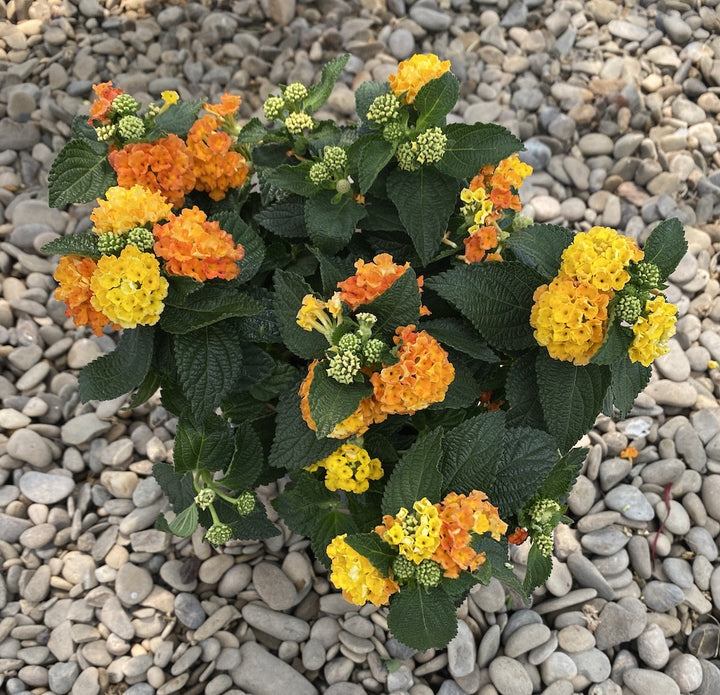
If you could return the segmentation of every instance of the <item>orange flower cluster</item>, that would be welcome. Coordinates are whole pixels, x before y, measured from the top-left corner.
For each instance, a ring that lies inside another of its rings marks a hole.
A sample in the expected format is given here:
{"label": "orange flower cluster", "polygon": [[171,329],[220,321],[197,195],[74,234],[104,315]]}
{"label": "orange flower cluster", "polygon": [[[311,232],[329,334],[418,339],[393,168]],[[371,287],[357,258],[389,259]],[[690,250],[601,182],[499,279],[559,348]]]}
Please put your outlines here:
{"label": "orange flower cluster", "polygon": [[219,104],[202,103],[204,110],[220,118],[233,117],[237,112],[242,102],[241,97],[224,93]]}
{"label": "orange flower cluster", "polygon": [[425,331],[416,332],[414,324],[396,329],[395,344],[400,346],[398,352],[399,362],[371,375],[371,379],[374,389],[373,397],[377,402],[381,411],[386,414],[412,414],[433,404],[444,400],[447,390],[455,375],[454,366],[449,362],[447,353],[441,346],[438,341]]}
{"label": "orange flower cluster", "polygon": [[138,183],[152,191],[158,191],[177,208],[182,207],[185,195],[195,187],[196,180],[193,168],[192,156],[183,140],[173,133],[152,143],[135,143],[126,145],[122,149],[111,152],[108,157],[110,164],[117,173],[118,184],[124,188],[129,188]]}
{"label": "orange flower cluster", "polygon": [[[241,187],[246,179],[249,171],[245,158],[238,152],[232,149],[233,141],[229,134],[220,129],[220,124],[217,118],[211,115],[205,115],[194,123],[187,136],[187,146],[192,159],[192,168],[195,179],[195,189],[208,193],[214,201],[225,199],[228,189]],[[205,105],[207,110],[211,105]]]}
{"label": "orange flower cluster", "polygon": [[463,240],[465,248],[464,258],[466,263],[469,263],[494,260],[501,261],[502,257],[499,253],[491,251],[497,248],[498,242],[497,228],[494,226],[483,226]]}
{"label": "orange flower cluster", "polygon": [[92,126],[96,122],[109,122],[110,118],[109,114],[112,108],[113,100],[119,95],[124,93],[124,89],[113,87],[112,82],[106,82],[98,84],[92,86],[96,96],[90,108],[90,117],[87,123]]}
{"label": "orange flower cluster", "polygon": [[231,235],[221,229],[218,222],[208,222],[204,212],[195,206],[190,209],[183,209],[179,215],[171,214],[169,221],[162,225],[155,225],[153,231],[156,241],[154,247],[154,253],[165,260],[167,272],[174,275],[185,275],[201,282],[213,278],[229,280],[235,278],[239,273],[237,262],[244,258],[244,249],[241,244],[235,245]]}
{"label": "orange flower cluster", "polygon": [[[104,327],[111,322],[102,312],[96,310],[91,303],[93,292],[90,286],[90,282],[98,264],[90,258],[74,255],[68,255],[61,258],[54,274],[54,279],[60,284],[55,291],[55,298],[66,304],[66,315],[72,317],[76,326],[90,326],[97,337],[102,336]],[[119,325],[113,324],[113,329],[120,329]]]}
{"label": "orange flower cluster", "polygon": [[507,524],[500,519],[497,508],[488,501],[485,493],[475,490],[468,495],[450,492],[437,506],[442,524],[440,530],[440,542],[431,559],[440,564],[446,577],[457,578],[462,570],[474,571],[485,562],[485,553],[477,553],[471,546],[472,537],[470,533],[481,534],[489,532],[495,540],[500,540],[500,536],[507,532]]}
{"label": "orange flower cluster", "polygon": [[361,259],[355,262],[356,274],[337,284],[340,291],[340,299],[354,311],[360,306],[370,303],[389,288],[410,266],[409,261],[403,265],[394,264],[391,254],[384,253],[375,256],[372,262],[367,263]]}

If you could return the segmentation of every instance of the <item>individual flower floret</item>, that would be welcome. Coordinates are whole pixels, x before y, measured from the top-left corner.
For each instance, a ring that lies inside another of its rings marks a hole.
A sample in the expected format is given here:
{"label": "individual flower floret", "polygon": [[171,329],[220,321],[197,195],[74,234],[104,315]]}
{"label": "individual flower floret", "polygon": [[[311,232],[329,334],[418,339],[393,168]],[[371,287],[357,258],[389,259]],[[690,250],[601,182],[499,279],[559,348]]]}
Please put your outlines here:
{"label": "individual flower floret", "polygon": [[301,307],[298,311],[295,322],[304,330],[309,331],[315,330],[321,333],[331,342],[332,335],[337,327],[342,321],[342,305],[337,292],[327,302],[318,299],[310,293],[304,296]]}
{"label": "individual flower floret", "polygon": [[270,120],[279,119],[286,107],[284,98],[281,96],[269,96],[263,105],[263,111],[265,116]]}
{"label": "individual flower floret", "polygon": [[409,262],[402,265],[395,264],[389,254],[383,253],[374,257],[372,262],[366,262],[361,259],[355,262],[356,274],[337,284],[340,291],[340,299],[354,311],[360,306],[370,303],[389,288],[410,266]]}
{"label": "individual flower floret", "polygon": [[358,494],[365,492],[369,486],[369,481],[382,479],[383,469],[380,460],[376,458],[371,459],[369,453],[363,448],[353,444],[343,444],[326,458],[310,466],[311,472],[321,468],[326,468],[325,485],[331,491],[341,490]]}
{"label": "individual flower floret", "polygon": [[385,577],[362,555],[353,549],[345,540],[347,533],[335,537],[327,548],[327,553],[332,562],[330,579],[335,587],[342,590],[343,597],[348,601],[356,605],[363,605],[368,601],[377,606],[388,605],[390,596],[399,590],[399,586],[393,579]]}
{"label": "individual flower floret", "polygon": [[210,222],[203,211],[196,206],[182,210],[180,215],[171,214],[168,223],[154,226],[153,231],[156,241],[154,247],[155,253],[166,261],[165,267],[168,273],[175,275],[185,275],[201,282],[215,278],[230,280],[236,277],[240,271],[238,264],[244,257],[244,247],[239,244],[235,245],[231,235],[221,229],[217,221]]}
{"label": "individual flower floret", "polygon": [[416,564],[420,564],[423,560],[430,559],[440,543],[441,520],[438,515],[438,508],[431,504],[427,498],[423,498],[413,504],[413,510],[409,511],[403,506],[395,516],[387,515],[383,516],[383,524],[376,527],[375,532],[391,545],[398,548],[399,553]]}
{"label": "individual flower floret", "polygon": [[369,107],[366,118],[380,125],[384,125],[396,120],[399,114],[401,104],[398,98],[393,93],[386,93],[375,98]]}
{"label": "individual flower floret", "polygon": [[117,132],[124,140],[138,140],[142,138],[145,133],[145,125],[143,119],[142,119],[135,115],[126,115],[121,118],[117,124]]}
{"label": "individual flower floret", "polygon": [[213,104],[206,102],[203,103],[203,109],[209,113],[224,121],[235,116],[239,110],[242,100],[240,96],[224,93],[221,97],[219,103]]}
{"label": "individual flower floret", "polygon": [[643,314],[632,327],[634,336],[629,351],[631,361],[640,363],[647,367],[658,357],[669,352],[668,341],[675,333],[675,328],[677,308],[674,304],[667,303],[663,294],[647,301]]}
{"label": "individual flower floret", "polygon": [[394,343],[399,346],[397,354],[398,362],[372,374],[373,396],[382,412],[389,414],[404,414],[413,415],[416,411],[424,409],[430,405],[444,400],[448,388],[455,376],[454,366],[448,361],[448,355],[437,340],[425,331],[416,332],[414,325],[397,328]]}
{"label": "individual flower floret", "polygon": [[607,308],[612,293],[601,291],[587,282],[576,280],[564,276],[555,278],[550,284],[538,287],[533,296],[534,304],[531,311],[530,324],[535,329],[534,336],[539,345],[546,347],[550,356],[554,359],[572,362],[576,365],[586,365],[601,345],[605,337],[608,318]]}
{"label": "individual flower floret", "polygon": [[291,134],[299,135],[306,129],[311,130],[314,128],[315,122],[311,116],[302,112],[295,113],[291,113],[285,120],[285,125]]}
{"label": "individual flower floret", "polygon": [[96,121],[101,123],[109,122],[112,109],[115,98],[124,93],[123,89],[114,87],[110,81],[94,85],[92,88],[96,96],[90,108],[90,117],[88,120],[88,125],[95,125]]}
{"label": "individual flower floret", "polygon": [[178,209],[183,205],[185,195],[195,187],[195,176],[192,165],[192,158],[184,142],[177,135],[172,134],[151,143],[135,143],[126,145],[121,149],[109,153],[108,160],[116,172],[119,186],[129,188],[139,183],[152,191],[159,192]]}
{"label": "individual flower floret", "polygon": [[620,291],[630,279],[630,275],[626,268],[630,263],[641,261],[644,255],[634,239],[618,234],[615,230],[604,227],[593,227],[586,233],[578,233],[571,244],[564,250],[559,275],[567,275],[588,283],[602,291]]}
{"label": "individual flower floret", "polygon": [[416,54],[409,59],[400,63],[397,72],[387,77],[394,95],[405,103],[409,104],[413,102],[419,91],[423,86],[432,80],[438,78],[450,69],[450,61],[442,61],[434,54]]}
{"label": "individual flower floret", "polygon": [[[61,258],[54,274],[54,279],[60,284],[55,291],[55,298],[66,304],[66,316],[72,317],[76,326],[90,326],[97,337],[102,336],[104,327],[112,322],[105,314],[95,309],[91,302],[92,296],[91,279],[97,268],[97,263],[90,258],[74,255],[68,255]],[[115,324],[113,328],[119,329],[120,325]]]}
{"label": "individual flower floret", "polygon": [[256,503],[254,495],[249,491],[244,491],[239,495],[235,501],[235,509],[240,516],[248,516],[255,508]]}
{"label": "individual flower floret", "polygon": [[152,225],[162,220],[168,219],[173,206],[159,192],[151,190],[141,185],[135,185],[129,188],[114,186],[108,189],[105,194],[106,200],[98,199],[98,207],[91,212],[90,218],[94,225],[94,230],[99,234],[107,233],[122,234],[127,232],[134,228],[148,224]]}
{"label": "individual flower floret", "polygon": [[155,325],[164,307],[163,303],[168,291],[168,282],[160,273],[159,263],[153,255],[141,252],[135,246],[126,246],[118,257],[112,256],[104,256],[98,261],[97,268],[91,278],[90,285],[93,295],[90,300],[94,308],[124,328],[134,328],[138,325]]}
{"label": "individual flower floret", "polygon": [[179,101],[179,95],[177,91],[171,90],[166,90],[161,92],[161,98],[163,101],[165,108],[175,104]]}
{"label": "individual flower floret", "polygon": [[497,227],[493,226],[475,226],[471,234],[463,240],[465,248],[465,252],[462,258],[467,264],[471,263],[492,260],[503,260],[500,255],[491,253],[498,245],[498,234]]}
{"label": "individual flower floret", "polygon": [[213,545],[217,546],[228,542],[232,537],[232,530],[229,525],[222,523],[216,522],[207,531],[205,537],[206,540]]}

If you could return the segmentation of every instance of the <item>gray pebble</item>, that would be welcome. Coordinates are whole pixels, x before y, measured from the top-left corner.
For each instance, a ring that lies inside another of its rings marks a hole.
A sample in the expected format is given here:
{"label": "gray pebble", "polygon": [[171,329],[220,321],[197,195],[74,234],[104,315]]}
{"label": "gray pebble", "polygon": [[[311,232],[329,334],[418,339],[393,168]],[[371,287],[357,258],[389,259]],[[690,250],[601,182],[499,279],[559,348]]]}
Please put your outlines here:
{"label": "gray pebble", "polygon": [[631,485],[624,485],[619,485],[608,492],[605,497],[605,503],[607,507],[621,513],[629,519],[637,521],[648,521],[654,518],[655,513],[652,507],[642,492],[637,488]]}
{"label": "gray pebble", "polygon": [[19,483],[20,491],[29,499],[33,502],[44,504],[54,504],[68,497],[75,487],[75,483],[72,478],[62,475],[55,475],[33,471],[30,471],[21,477]]}
{"label": "gray pebble", "polygon": [[531,695],[533,691],[533,684],[528,674],[521,664],[513,659],[505,656],[498,656],[489,664],[489,673],[490,679],[500,695]]}
{"label": "gray pebble", "polygon": [[638,654],[641,660],[650,668],[657,670],[662,669],[667,663],[669,659],[669,651],[662,629],[656,624],[649,624],[641,634],[637,638],[637,642]]}
{"label": "gray pebble", "polygon": [[680,690],[675,682],[668,676],[660,672],[636,668],[627,669],[623,674],[623,683],[636,695],[657,695],[661,693],[664,695],[680,695]]}
{"label": "gray pebble", "polygon": [[649,581],[644,588],[644,601],[649,608],[658,612],[665,612],[683,602],[684,596],[682,589],[674,584],[668,582],[654,581]]}

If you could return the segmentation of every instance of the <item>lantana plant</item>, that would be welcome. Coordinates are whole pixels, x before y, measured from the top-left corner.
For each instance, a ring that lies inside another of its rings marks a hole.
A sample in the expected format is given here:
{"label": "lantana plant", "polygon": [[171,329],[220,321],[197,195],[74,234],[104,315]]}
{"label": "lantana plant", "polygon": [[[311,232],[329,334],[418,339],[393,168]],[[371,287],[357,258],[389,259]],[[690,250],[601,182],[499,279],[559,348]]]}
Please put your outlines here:
{"label": "lantana plant", "polygon": [[[290,530],[309,536],[313,553],[349,602],[389,605],[388,623],[396,638],[417,649],[445,646],[457,631],[456,610],[473,586],[496,577],[525,597],[546,579],[552,567],[553,533],[587,451],[576,446],[601,411],[626,417],[674,329],[676,308],[663,297],[664,283],[687,249],[678,220],[659,223],[643,246],[612,229],[597,227],[578,233],[523,217],[518,192],[532,168],[517,158],[523,143],[497,124],[446,122],[460,91],[449,63],[429,54],[403,61],[387,83],[365,82],[356,89],[357,122],[347,126],[317,117],[349,57],[341,55],[327,64],[317,85],[289,84],[265,101],[263,118],[240,121],[240,97],[225,94],[219,103],[181,102],[173,91],[143,109],[135,98],[109,83],[97,85],[89,116],[75,119],[72,139],[59,154],[49,174],[50,203],[57,207],[96,200],[91,231],[57,238],[44,251],[59,255],[57,296],[77,326],[89,326],[96,334],[123,329],[116,349],[82,369],[78,382],[83,400],[116,398],[130,392],[132,407],[159,393],[163,406],[178,417],[173,463],[156,463],[154,475],[171,501],[172,513],[158,527],[186,538],[200,525],[212,545],[278,534],[254,490],[280,479],[274,507]],[[509,565],[509,543],[530,543],[524,570]]]}

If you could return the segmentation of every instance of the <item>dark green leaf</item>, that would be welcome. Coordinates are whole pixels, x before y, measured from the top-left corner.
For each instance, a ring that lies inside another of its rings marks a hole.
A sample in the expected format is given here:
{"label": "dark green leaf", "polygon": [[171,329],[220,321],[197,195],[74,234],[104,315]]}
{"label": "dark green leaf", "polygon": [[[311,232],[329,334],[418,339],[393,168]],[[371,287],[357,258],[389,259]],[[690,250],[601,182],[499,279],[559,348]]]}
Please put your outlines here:
{"label": "dark green leaf", "polygon": [[136,329],[125,329],[115,350],[92,361],[81,370],[79,377],[79,391],[81,399],[85,402],[92,400],[108,400],[122,396],[140,385],[147,374],[152,360],[155,328],[139,325]]}
{"label": "dark green leaf", "polygon": [[273,500],[273,505],[288,526],[293,532],[307,536],[311,536],[320,516],[335,508],[339,504],[337,495],[326,488],[324,482],[306,471],[300,471],[282,494]]}
{"label": "dark green leaf", "polygon": [[348,61],[351,56],[348,54],[342,54],[337,56],[324,65],[319,83],[310,87],[308,96],[303,102],[303,110],[309,113],[313,113],[323,106],[329,97],[332,91],[334,86]]}
{"label": "dark green leaf", "polygon": [[242,423],[235,429],[234,440],[234,453],[224,476],[216,482],[233,491],[244,491],[253,487],[263,468],[264,462],[263,450],[258,436],[254,429],[248,423]]}
{"label": "dark green leaf", "polygon": [[294,382],[298,376],[298,369],[292,365],[285,362],[278,362],[274,364],[272,373],[260,383],[255,385],[250,388],[250,393],[253,397],[261,400],[270,401],[280,395],[291,381]]}
{"label": "dark green leaf", "polygon": [[389,628],[396,639],[409,647],[422,651],[433,648],[444,649],[457,633],[457,618],[455,605],[450,597],[439,587],[427,589],[415,584],[403,588],[400,592],[393,594],[390,599],[390,606],[387,620]]}
{"label": "dark green leaf", "polygon": [[644,261],[655,264],[660,270],[663,282],[673,272],[687,251],[688,247],[683,228],[679,220],[675,218],[662,221],[651,233],[644,246]]}
{"label": "dark green leaf", "polygon": [[507,539],[503,537],[500,541],[496,541],[487,533],[481,536],[472,544],[477,553],[484,552],[486,557],[486,563],[490,564],[493,576],[508,588],[513,590],[526,601],[528,597],[521,582],[508,565],[508,543]]}
{"label": "dark green leaf", "polygon": [[240,376],[242,368],[242,355],[237,349],[237,339],[232,322],[225,321],[213,324],[192,332],[174,336],[174,355],[179,380],[185,392],[195,408],[201,411],[211,410],[221,402],[227,394],[231,392]]}
{"label": "dark green leaf", "polygon": [[432,404],[428,407],[428,411],[447,409],[466,408],[476,405],[481,395],[481,388],[474,374],[474,361],[459,353],[451,352],[449,361],[453,365],[455,373],[443,400]]}
{"label": "dark green leaf", "polygon": [[491,346],[504,350],[516,351],[521,349],[534,347],[536,343],[530,323],[530,315],[535,290],[542,282],[542,278],[532,269],[518,262],[488,262],[460,266],[427,280],[426,285],[452,304],[470,321]]}
{"label": "dark green leaf", "polygon": [[221,406],[223,415],[228,421],[237,424],[256,421],[268,414],[269,405],[266,399],[259,399],[246,392],[241,393],[233,393],[229,394]]}
{"label": "dark green leaf", "polygon": [[397,327],[412,324],[417,324],[420,310],[421,299],[416,277],[412,268],[408,268],[389,288],[369,304],[360,307],[360,311],[371,313],[377,317],[377,321],[373,328],[373,336],[388,340],[394,335]]}
{"label": "dark green leaf", "polygon": [[415,502],[426,497],[433,503],[440,500],[443,478],[439,468],[442,452],[443,428],[437,428],[427,433],[419,436],[410,449],[403,454],[388,480],[383,497],[382,507],[383,513],[394,515],[403,507],[411,509]]}
{"label": "dark green leaf", "polygon": [[536,588],[542,585],[548,578],[552,570],[552,556],[547,557],[540,552],[536,544],[532,544],[528,554],[527,570],[523,584],[526,593],[529,594]]}
{"label": "dark green leaf", "polygon": [[387,577],[389,575],[392,564],[397,555],[396,551],[375,532],[350,535],[345,539],[348,545],[369,560],[374,567],[382,574]]}
{"label": "dark green leaf", "polygon": [[525,426],[543,430],[547,429],[539,397],[539,389],[537,383],[536,365],[537,351],[533,350],[522,355],[508,370],[505,386],[506,397],[510,407],[507,413],[507,422],[509,427]]}
{"label": "dark green leaf", "polygon": [[129,409],[134,409],[148,401],[157,391],[160,387],[162,382],[160,375],[150,370],[132,395],[128,405]]}
{"label": "dark green leaf", "polygon": [[235,213],[224,211],[213,217],[220,223],[221,228],[231,234],[235,243],[240,243],[244,249],[244,256],[240,264],[240,274],[237,279],[241,283],[247,283],[252,279],[260,268],[265,256],[265,246],[260,236]]}
{"label": "dark green leaf", "polygon": [[560,226],[545,224],[534,224],[512,233],[506,242],[508,247],[512,250],[520,261],[536,269],[544,279],[550,281],[557,275],[560,266],[562,253],[572,242],[574,235],[568,230]]}
{"label": "dark green leaf", "polygon": [[346,196],[342,196],[339,201],[333,202],[336,194],[332,191],[322,191],[306,201],[304,210],[306,227],[313,244],[319,248],[322,252],[331,254],[336,253],[347,246],[356,228],[358,221],[366,215],[365,207]]}
{"label": "dark green leaf", "polygon": [[297,324],[297,314],[301,307],[304,296],[313,292],[310,287],[299,275],[278,269],[274,276],[274,287],[275,291],[274,306],[274,313],[280,333],[287,348],[300,357],[309,360],[322,356],[329,346],[326,338],[320,333],[316,331],[306,331]]}
{"label": "dark green leaf", "polygon": [[194,101],[185,101],[170,105],[167,110],[156,117],[155,122],[156,128],[165,133],[185,136],[195,123],[202,104],[201,100]]}
{"label": "dark green leaf", "polygon": [[472,179],[484,165],[496,165],[502,160],[524,148],[523,143],[502,126],[495,124],[479,124],[470,125],[455,123],[446,126],[443,130],[447,137],[446,151],[442,159],[435,165],[438,170],[450,176],[461,179]]}
{"label": "dark green leaf", "polygon": [[466,354],[477,360],[488,363],[499,363],[499,358],[487,345],[473,327],[467,322],[460,318],[441,318],[423,321],[421,327],[442,343]]}
{"label": "dark green leaf", "polygon": [[332,295],[337,288],[337,284],[355,273],[352,262],[335,256],[328,256],[314,249],[313,252],[318,261],[323,287],[323,293],[327,296]]}
{"label": "dark green leaf", "polygon": [[192,535],[198,526],[198,510],[195,504],[193,503],[179,514],[173,521],[169,523],[169,529],[174,535],[182,538],[186,538]]}
{"label": "dark green leaf", "polygon": [[397,208],[389,201],[373,197],[366,200],[365,208],[367,212],[367,216],[360,221],[359,225],[361,229],[369,231],[389,232],[406,231],[398,215]]}
{"label": "dark green leaf", "polygon": [[247,292],[262,308],[261,312],[251,317],[239,318],[235,320],[238,338],[249,342],[268,343],[282,343],[283,341],[278,329],[273,307],[273,294],[268,290],[262,287],[250,287]]}
{"label": "dark green leaf", "polygon": [[304,202],[301,198],[292,198],[269,205],[254,216],[254,221],[277,236],[292,238],[307,237],[307,231],[305,227]]}
{"label": "dark green leaf", "polygon": [[94,127],[89,124],[87,116],[77,116],[73,118],[71,129],[71,134],[73,139],[79,139],[87,141],[92,146],[102,152],[107,153],[108,147],[106,143],[97,141],[97,133]]}
{"label": "dark green leaf", "polygon": [[417,124],[417,128],[422,130],[432,127],[445,125],[445,117],[453,108],[457,101],[459,93],[459,83],[456,77],[449,71],[425,84],[418,92],[413,102],[413,106],[419,113]]}
{"label": "dark green leaf", "polygon": [[374,183],[379,173],[391,160],[395,151],[395,145],[387,141],[379,134],[372,133],[364,136],[357,140],[348,150],[348,155],[351,171],[357,173],[361,193],[365,194]]}
{"label": "dark green leaf", "polygon": [[564,502],[573,486],[582,467],[588,452],[587,448],[573,448],[563,457],[557,461],[537,493],[538,498],[558,500]]}
{"label": "dark green leaf", "polygon": [[361,400],[371,395],[373,391],[372,385],[368,382],[345,384],[341,384],[327,374],[326,365],[321,362],[314,367],[314,377],[310,386],[308,399],[311,416],[317,427],[317,434],[319,438],[326,437],[332,432],[336,425],[344,420],[356,411]]}
{"label": "dark green leaf", "polygon": [[638,362],[631,362],[626,354],[623,359],[611,365],[611,371],[612,375],[611,388],[613,403],[618,410],[622,419],[626,418],[632,408],[637,395],[648,385],[653,368],[644,366]]}
{"label": "dark green leaf", "polygon": [[314,553],[319,561],[329,569],[331,563],[330,559],[327,555],[327,547],[336,536],[344,534],[353,534],[358,532],[357,525],[351,516],[336,509],[334,509],[318,519],[311,535],[311,546]]}
{"label": "dark green leaf", "polygon": [[305,162],[298,165],[292,165],[284,164],[276,168],[263,171],[264,180],[276,187],[282,190],[304,197],[308,197],[313,195],[318,192],[318,187],[309,178],[309,171],[312,165],[310,162]]}
{"label": "dark green leaf", "polygon": [[261,348],[250,343],[236,344],[236,350],[238,350],[241,356],[238,375],[234,382],[234,391],[240,391],[249,389],[267,379],[274,371],[276,364],[272,357]]}
{"label": "dark green leaf", "polygon": [[261,540],[280,535],[280,529],[268,519],[266,510],[263,503],[256,500],[255,508],[248,516],[238,516],[233,507],[223,514],[223,500],[218,506],[219,517],[232,528],[232,538],[242,540]]}
{"label": "dark green leaf", "polygon": [[462,494],[467,494],[473,490],[490,490],[499,473],[499,466],[502,454],[505,429],[505,413],[499,411],[483,413],[467,420],[446,433],[443,447],[444,453],[441,467],[443,482],[442,491],[443,495],[452,491]]}
{"label": "dark green leaf", "polygon": [[269,134],[267,129],[258,118],[253,118],[243,126],[238,137],[238,143],[243,144],[258,144]]}
{"label": "dark green leaf", "polygon": [[70,140],[63,148],[54,161],[48,174],[48,193],[50,207],[61,208],[73,203],[85,203],[104,195],[108,188],[117,184],[117,176],[107,160],[107,152],[98,150],[97,146],[86,140]]}
{"label": "dark green leaf", "polygon": [[188,471],[181,473],[177,473],[173,467],[165,463],[155,463],[152,468],[153,474],[165,495],[167,496],[175,513],[178,514],[192,503],[195,495],[192,473]]}
{"label": "dark green leaf", "polygon": [[388,82],[382,83],[370,81],[365,81],[360,84],[355,91],[356,110],[358,117],[362,122],[366,121],[367,113],[374,100],[380,95],[388,93],[390,88]]}
{"label": "dark green leaf", "polygon": [[538,355],[536,366],[541,405],[549,431],[553,434],[563,452],[568,451],[593,425],[602,408],[604,398],[610,384],[610,369],[598,365],[576,366],[568,362],[551,359],[543,349]]}
{"label": "dark green leaf", "polygon": [[99,258],[101,254],[98,250],[97,245],[98,235],[92,232],[86,233],[73,234],[66,236],[56,238],[42,246],[41,253],[66,255],[71,254],[94,258]]}
{"label": "dark green leaf", "polygon": [[424,265],[429,263],[438,250],[450,217],[458,202],[459,186],[457,180],[441,173],[430,167],[425,166],[413,172],[396,169],[388,176],[387,187],[388,195],[396,207],[402,223]]}
{"label": "dark green leaf", "polygon": [[612,320],[609,325],[605,338],[600,348],[593,356],[590,361],[592,364],[603,365],[613,365],[628,355],[628,351],[633,340],[633,333],[631,329],[620,325],[618,321]]}
{"label": "dark green leaf", "polygon": [[204,469],[215,471],[225,468],[231,460],[234,452],[234,433],[229,424],[212,413],[199,421],[181,417],[178,423],[174,449],[174,464],[177,472]]}

